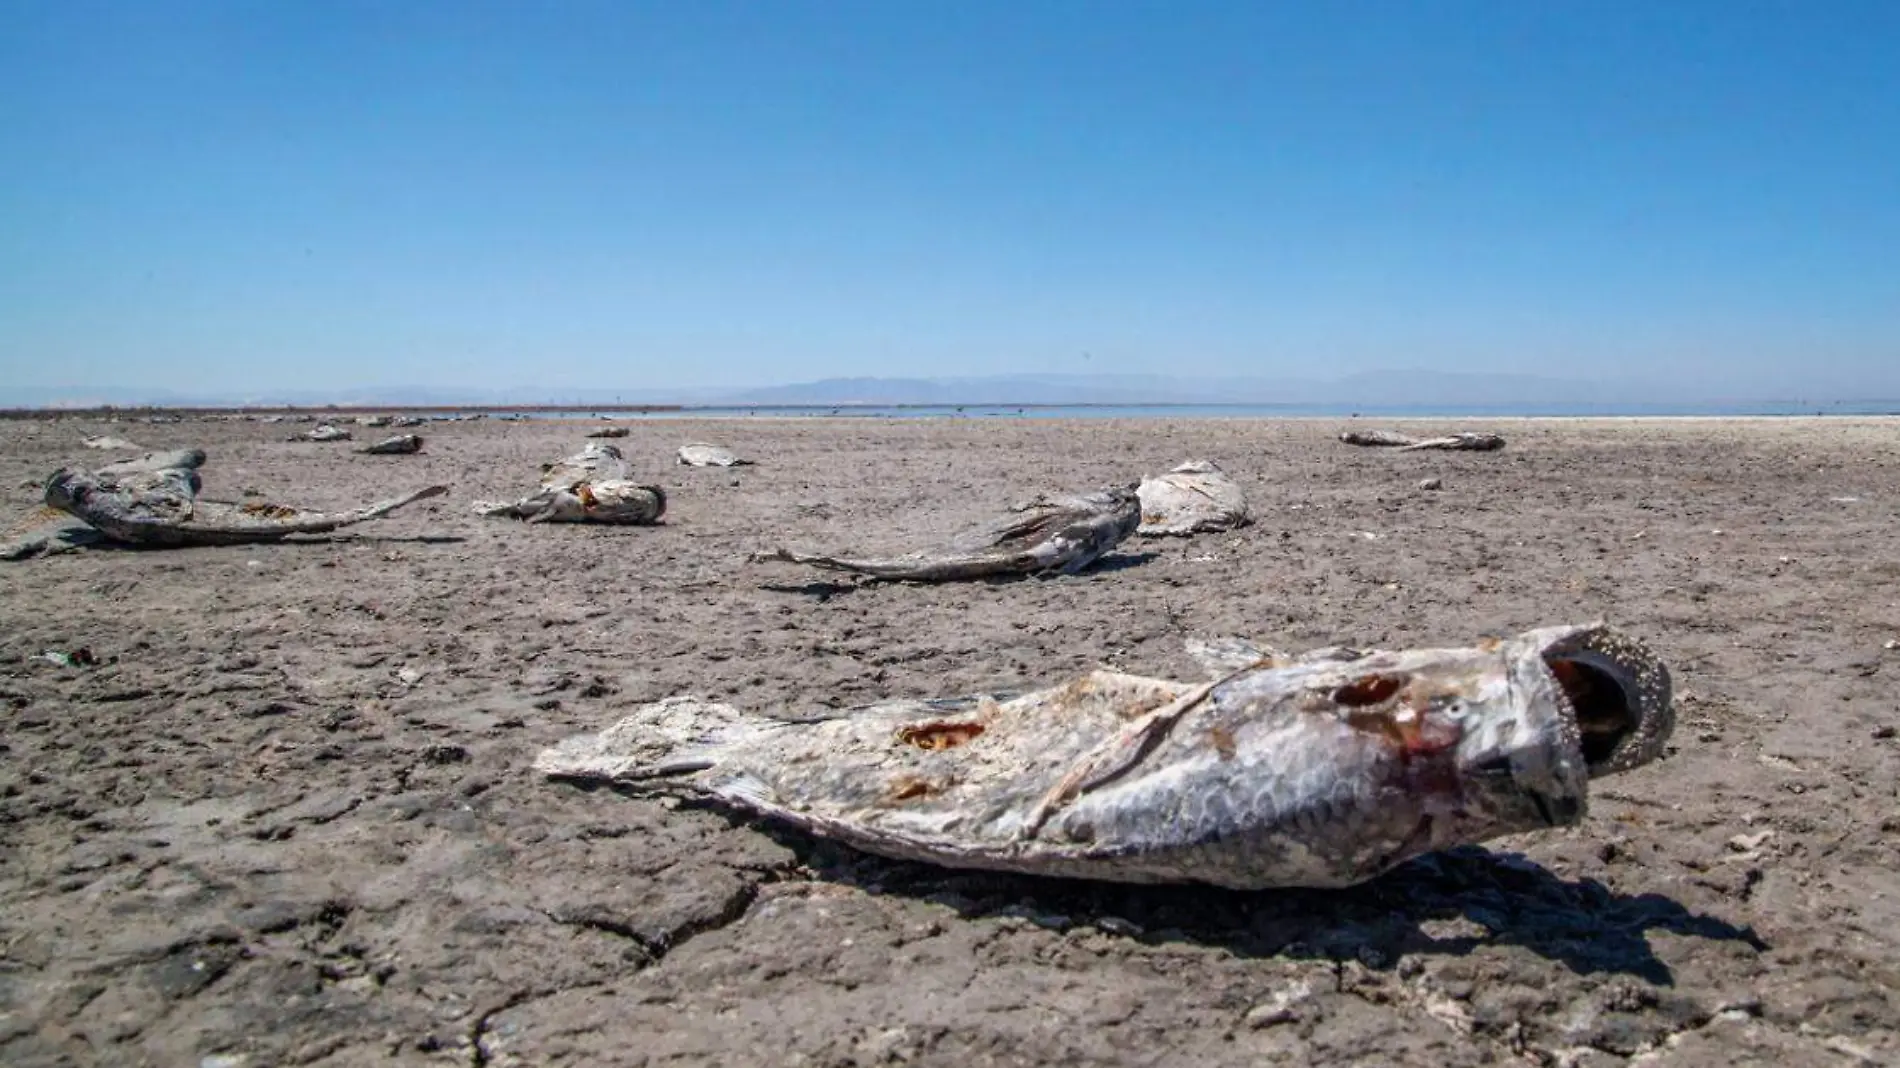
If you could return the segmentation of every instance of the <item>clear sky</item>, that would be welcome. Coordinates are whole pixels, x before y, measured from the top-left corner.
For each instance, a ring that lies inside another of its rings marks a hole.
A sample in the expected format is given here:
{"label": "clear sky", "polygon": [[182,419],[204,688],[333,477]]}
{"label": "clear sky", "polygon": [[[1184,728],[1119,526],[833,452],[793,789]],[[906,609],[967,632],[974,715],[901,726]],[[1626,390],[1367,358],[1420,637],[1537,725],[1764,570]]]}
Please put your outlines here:
{"label": "clear sky", "polygon": [[0,377],[16,385],[263,389],[396,384],[648,388],[797,381],[830,376],[1090,372],[1328,376],[1384,367],[1642,377],[1734,387],[1801,385],[1893,395],[1900,384],[1900,2],[1609,2],[1155,3],[940,0],[435,2],[420,0],[0,0]]}

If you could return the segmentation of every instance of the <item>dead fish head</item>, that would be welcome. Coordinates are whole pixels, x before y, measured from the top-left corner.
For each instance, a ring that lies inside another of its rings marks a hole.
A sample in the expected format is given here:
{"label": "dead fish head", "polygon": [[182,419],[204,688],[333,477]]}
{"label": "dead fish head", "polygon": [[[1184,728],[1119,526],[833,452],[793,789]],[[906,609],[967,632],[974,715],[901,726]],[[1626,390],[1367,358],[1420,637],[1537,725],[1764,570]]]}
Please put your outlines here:
{"label": "dead fish head", "polygon": [[1628,771],[1652,762],[1661,755],[1674,726],[1669,672],[1651,651],[1628,636],[1601,625],[1544,628],[1523,633],[1502,647],[1511,681],[1531,699],[1516,704],[1518,715],[1474,724],[1458,742],[1459,779],[1485,798],[1481,806],[1492,818],[1519,826],[1558,826],[1578,822],[1585,813],[1588,780]]}
{"label": "dead fish head", "polygon": [[85,488],[90,482],[82,473],[62,467],[51,475],[45,483],[44,500],[46,505],[64,511],[68,511],[83,498]]}
{"label": "dead fish head", "polygon": [[1649,764],[1661,756],[1674,728],[1671,675],[1652,651],[1630,637],[1602,625],[1532,631],[1524,637],[1543,644],[1536,655],[1558,687],[1575,721],[1578,743],[1591,779],[1619,773]]}

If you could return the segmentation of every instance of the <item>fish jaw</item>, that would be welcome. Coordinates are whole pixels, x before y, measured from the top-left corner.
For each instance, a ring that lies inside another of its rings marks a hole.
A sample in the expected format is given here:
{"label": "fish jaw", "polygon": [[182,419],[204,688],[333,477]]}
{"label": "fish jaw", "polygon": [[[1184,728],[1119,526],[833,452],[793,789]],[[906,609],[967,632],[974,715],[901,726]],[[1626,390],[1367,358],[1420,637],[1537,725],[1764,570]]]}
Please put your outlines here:
{"label": "fish jaw", "polygon": [[1557,700],[1571,724],[1590,778],[1622,774],[1661,759],[1674,730],[1673,682],[1667,667],[1651,649],[1628,635],[1600,623],[1546,628],[1525,632],[1512,643],[1527,686],[1555,686]]}

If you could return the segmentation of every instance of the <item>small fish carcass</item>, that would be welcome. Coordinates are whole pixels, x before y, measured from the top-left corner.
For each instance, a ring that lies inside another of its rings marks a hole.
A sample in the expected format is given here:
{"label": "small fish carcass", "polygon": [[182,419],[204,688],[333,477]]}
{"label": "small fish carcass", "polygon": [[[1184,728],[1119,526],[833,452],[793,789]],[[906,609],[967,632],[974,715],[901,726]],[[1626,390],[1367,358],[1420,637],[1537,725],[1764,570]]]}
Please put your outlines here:
{"label": "small fish carcass", "polygon": [[749,465],[754,461],[740,458],[731,450],[722,446],[706,443],[690,443],[679,448],[677,452],[677,461],[679,465],[703,467],[707,466],[726,467]]}
{"label": "small fish carcass", "polygon": [[1340,440],[1348,444],[1367,447],[1391,448],[1399,452],[1427,450],[1488,452],[1502,449],[1506,443],[1500,435],[1486,432],[1462,432],[1431,438],[1421,439],[1387,430],[1349,431],[1340,434]]}
{"label": "small fish carcass", "polygon": [[360,453],[374,455],[410,455],[420,452],[425,440],[418,434],[404,434],[390,437],[356,450]]}
{"label": "small fish carcass", "polygon": [[1136,532],[1143,536],[1182,535],[1229,530],[1248,525],[1252,521],[1244,490],[1213,461],[1187,461],[1161,476],[1144,478],[1137,489],[1141,504],[1141,524]]}
{"label": "small fish carcass", "polygon": [[1363,652],[1332,648],[1293,658],[1235,641],[1204,650],[1214,681],[1187,683],[1103,671],[1023,696],[889,701],[814,721],[783,721],[684,696],[645,706],[598,734],[569,739],[538,756],[536,769],[553,778],[610,781],[707,798],[881,855],[951,867],[1140,883],[1201,883],[1233,888],[1348,887],[1430,851],[1578,824],[1586,814],[1588,782],[1643,766],[1660,757],[1673,727],[1670,673],[1646,647],[1606,625],[1546,627],[1469,647]]}

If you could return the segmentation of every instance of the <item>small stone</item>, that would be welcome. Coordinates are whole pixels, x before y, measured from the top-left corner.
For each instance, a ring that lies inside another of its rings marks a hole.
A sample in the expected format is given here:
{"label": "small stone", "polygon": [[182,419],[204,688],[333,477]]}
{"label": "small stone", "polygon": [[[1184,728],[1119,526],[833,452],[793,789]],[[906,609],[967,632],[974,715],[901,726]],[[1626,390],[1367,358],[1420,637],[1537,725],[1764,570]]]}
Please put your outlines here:
{"label": "small stone", "polygon": [[1893,739],[1896,735],[1896,728],[1892,725],[1884,725],[1874,729],[1871,733],[1872,738],[1879,740]]}
{"label": "small stone", "polygon": [[1274,993],[1271,998],[1250,1009],[1242,1019],[1249,1028],[1260,1029],[1298,1021],[1305,1015],[1313,990],[1308,982],[1297,982]]}
{"label": "small stone", "polygon": [[1421,480],[1417,485],[1418,490],[1433,491],[1441,489],[1443,484],[1440,478],[1433,477]]}
{"label": "small stone", "polygon": [[1900,639],[1890,639],[1883,643],[1883,649],[1891,651],[1900,650]]}
{"label": "small stone", "polygon": [[1749,852],[1758,849],[1776,834],[1773,830],[1765,830],[1752,834],[1739,834],[1729,839],[1727,844],[1729,848],[1737,852]]}

